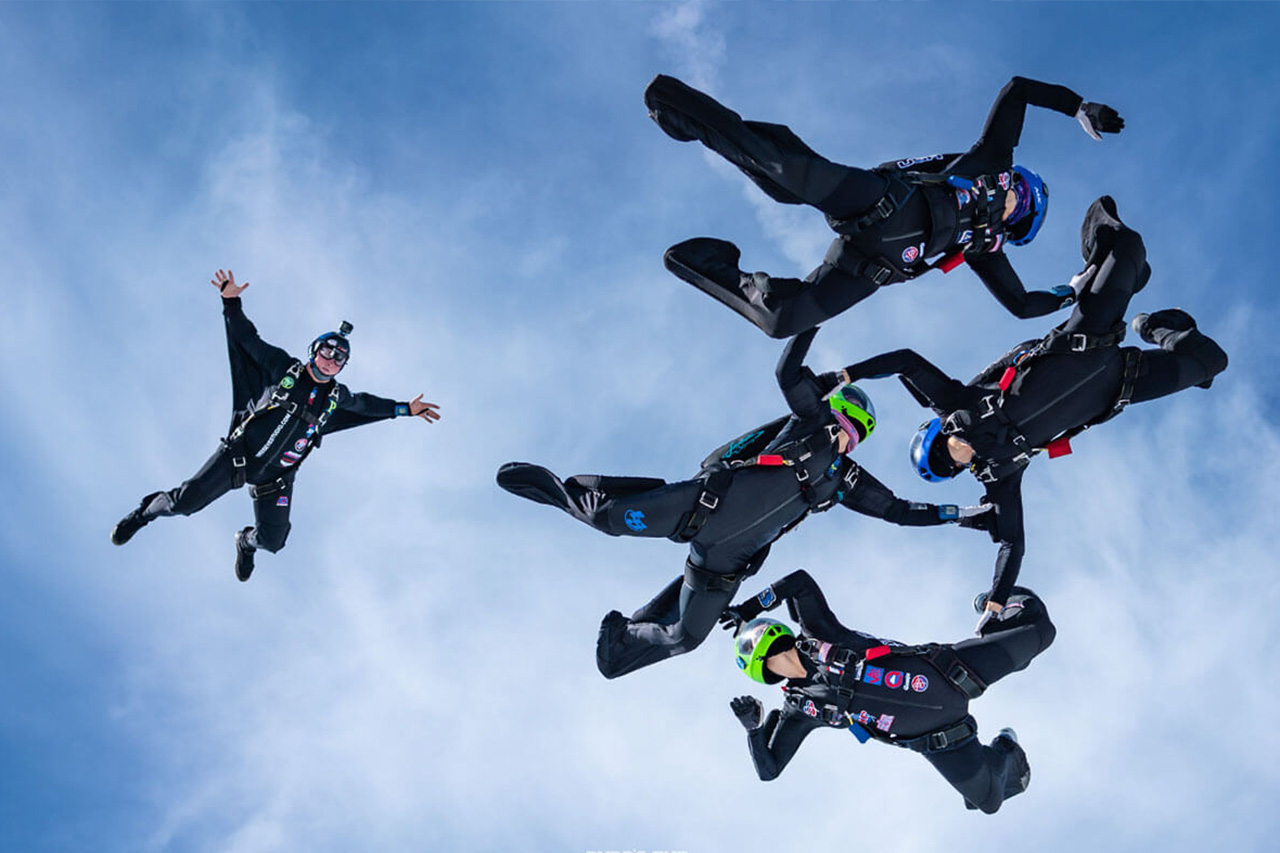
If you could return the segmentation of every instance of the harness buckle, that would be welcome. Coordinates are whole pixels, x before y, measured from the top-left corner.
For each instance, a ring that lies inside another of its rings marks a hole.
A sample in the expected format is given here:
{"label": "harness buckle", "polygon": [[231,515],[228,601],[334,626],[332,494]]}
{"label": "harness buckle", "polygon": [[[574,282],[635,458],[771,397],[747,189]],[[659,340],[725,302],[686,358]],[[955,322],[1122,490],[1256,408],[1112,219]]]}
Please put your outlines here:
{"label": "harness buckle", "polygon": [[883,286],[893,277],[893,271],[888,267],[877,264],[868,263],[869,268],[874,267],[874,271],[869,277],[872,282],[877,286]]}
{"label": "harness buckle", "polygon": [[961,427],[957,416],[959,412],[953,412],[944,419],[941,420],[940,429],[941,434],[946,435],[951,435],[960,432]]}
{"label": "harness buckle", "polygon": [[809,474],[806,468],[801,467],[797,467],[796,472],[797,480],[801,482],[806,482],[809,478]]}
{"label": "harness buckle", "polygon": [[997,478],[992,470],[992,466],[988,464],[985,468],[974,472],[975,478],[980,482],[985,484],[994,483],[997,479]]}
{"label": "harness buckle", "polygon": [[238,468],[242,468],[246,467],[247,461],[245,456],[241,456],[231,458],[232,463],[233,467]]}
{"label": "harness buckle", "polygon": [[982,398],[981,403],[986,406],[986,411],[980,412],[980,417],[984,419],[996,415],[996,408],[993,402],[995,395],[987,395]]}
{"label": "harness buckle", "polygon": [[1086,351],[1089,347],[1089,336],[1082,333],[1072,333],[1069,338],[1070,350],[1077,353]]}
{"label": "harness buckle", "polygon": [[698,503],[707,509],[713,511],[718,507],[719,497],[708,491],[703,491],[699,497]]}

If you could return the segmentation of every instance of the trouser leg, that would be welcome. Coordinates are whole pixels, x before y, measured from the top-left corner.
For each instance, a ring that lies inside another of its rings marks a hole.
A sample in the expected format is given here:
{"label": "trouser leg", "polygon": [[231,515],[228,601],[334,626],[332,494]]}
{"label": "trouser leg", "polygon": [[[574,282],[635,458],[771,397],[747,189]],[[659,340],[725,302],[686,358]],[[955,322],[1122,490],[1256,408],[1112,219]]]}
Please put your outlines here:
{"label": "trouser leg", "polygon": [[1160,350],[1143,349],[1141,356],[1141,366],[1132,397],[1132,402],[1141,402],[1162,397],[1193,386],[1209,387],[1214,377],[1226,369],[1228,362],[1227,354],[1215,341],[1199,331],[1193,318],[1181,309],[1167,309],[1149,314],[1143,329],[1145,339],[1160,346]]}
{"label": "trouser leg", "polygon": [[1018,744],[1006,738],[996,738],[991,746],[984,745],[974,736],[953,747],[943,750],[924,753],[926,759],[963,797],[967,806],[990,814],[997,811],[1005,799],[1023,791],[1029,774],[1025,753]]}
{"label": "trouser leg", "polygon": [[1086,216],[1084,228],[1092,230],[1092,240],[1086,242],[1087,260],[1096,265],[1096,272],[1081,287],[1073,313],[1064,326],[1065,332],[1095,335],[1106,333],[1123,320],[1132,296],[1144,285],[1151,271],[1146,262],[1145,246],[1140,235],[1123,224],[1115,215],[1114,202],[1105,196],[1095,202]]}
{"label": "trouser leg", "polygon": [[575,476],[563,481],[545,468],[527,463],[507,463],[497,473],[497,483],[507,491],[532,501],[557,507],[592,527],[608,534],[659,538],[672,536],[697,499],[702,487],[700,481],[685,481],[669,484],[658,478],[620,477],[592,475]]}
{"label": "trouser leg", "polygon": [[651,116],[667,134],[680,141],[697,140],[735,165],[774,199],[783,203],[808,204],[837,216],[863,210],[874,204],[885,191],[887,180],[874,172],[833,163],[812,150],[789,129],[781,125],[743,120],[741,116],[707,95],[672,77],[660,74],[646,87],[645,100]]}
{"label": "trouser leg", "polygon": [[988,686],[1009,674],[1023,669],[1053,642],[1056,630],[1042,601],[1026,588],[1014,587],[1001,618],[988,623],[981,637],[964,640],[951,646],[957,656]]}
{"label": "trouser leg", "polygon": [[687,574],[678,578],[628,620],[615,612],[606,616],[601,628],[597,648],[597,666],[605,678],[614,678],[691,650],[703,642],[737,591],[741,581],[735,577],[700,579]]}
{"label": "trouser leg", "polygon": [[250,546],[274,553],[283,548],[291,528],[289,519],[292,506],[292,497],[294,478],[288,475],[283,481],[254,488],[254,503],[255,527],[249,532],[247,541]]}
{"label": "trouser leg", "polygon": [[229,450],[221,448],[211,456],[197,473],[176,488],[155,494],[143,511],[144,518],[153,518],[158,516],[189,515],[196,513],[233,488],[234,469]]}

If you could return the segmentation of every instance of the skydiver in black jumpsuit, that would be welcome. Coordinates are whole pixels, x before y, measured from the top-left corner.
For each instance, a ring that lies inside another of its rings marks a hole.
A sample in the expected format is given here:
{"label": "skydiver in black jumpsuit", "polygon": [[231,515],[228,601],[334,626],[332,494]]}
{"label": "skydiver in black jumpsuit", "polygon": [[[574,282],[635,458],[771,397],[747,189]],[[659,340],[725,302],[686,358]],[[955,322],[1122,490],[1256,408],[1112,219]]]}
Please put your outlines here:
{"label": "skydiver in black jumpsuit", "polygon": [[696,478],[669,484],[657,478],[578,476],[563,481],[541,466],[518,462],[505,464],[496,475],[499,486],[521,497],[558,507],[596,529],[612,535],[668,538],[690,544],[685,572],[628,619],[616,610],[605,615],[597,642],[597,665],[604,677],[613,678],[695,648],[703,641],[743,580],[758,571],[772,543],[811,512],[821,512],[839,503],[864,514],[901,525],[922,526],[954,522],[985,529],[986,512],[976,508],[907,503],[844,455],[853,439],[838,424],[824,396],[841,385],[835,372],[816,376],[802,363],[817,330],[813,329],[788,342],[777,366],[777,380],[792,413],[710,454]]}
{"label": "skydiver in black jumpsuit", "polygon": [[1025,549],[1021,493],[1022,472],[1038,448],[1047,448],[1052,456],[1068,453],[1070,436],[1119,412],[1127,403],[1153,400],[1193,386],[1208,387],[1229,361],[1220,346],[1197,329],[1193,317],[1178,308],[1135,316],[1134,330],[1157,350],[1118,346],[1125,334],[1124,316],[1132,295],[1145,285],[1150,273],[1141,236],[1118,219],[1114,201],[1105,195],[1092,204],[1081,228],[1082,253],[1087,268],[1072,281],[1079,296],[1071,317],[1043,339],[1021,342],[966,385],[952,378],[913,351],[901,350],[881,354],[844,369],[848,381],[896,374],[921,404],[930,407],[940,416],[922,427],[912,448],[920,475],[930,480],[945,479],[968,467],[986,487],[986,498],[996,509],[993,537],[1000,545],[986,617],[1006,602],[1016,580]]}
{"label": "skydiver in black jumpsuit", "polygon": [[664,261],[672,272],[708,293],[775,338],[787,338],[839,314],[883,286],[912,279],[940,265],[946,272],[964,259],[1001,304],[1018,318],[1040,317],[1071,303],[1067,288],[1027,292],[1002,250],[1006,242],[1021,245],[1033,239],[1044,217],[1049,192],[1037,175],[1012,163],[1028,104],[1075,116],[1092,138],[1122,130],[1124,122],[1112,108],[1086,101],[1068,88],[1016,76],[1003,88],[991,110],[979,140],[964,155],[937,155],[888,162],[870,170],[836,164],[815,153],[786,126],[745,120],[705,94],[670,76],[658,75],[644,92],[650,115],[667,134],[680,141],[698,140],[734,164],[776,201],[811,205],[824,213],[837,234],[823,262],[802,281],[739,271],[739,248],[723,239],[696,238],[670,248]]}
{"label": "skydiver in black jumpsuit", "polygon": [[[725,614],[727,623],[747,621],[785,601],[791,618],[802,628],[791,651],[791,665],[804,668],[786,681],[784,707],[764,717],[762,703],[752,695],[735,698],[730,705],[748,732],[748,745],[759,778],[769,782],[781,773],[810,732],[820,728],[848,728],[864,741],[869,737],[919,752],[961,793],[967,806],[993,814],[1006,798],[1025,791],[1031,775],[1026,756],[1011,729],[1005,729],[987,747],[978,741],[976,723],[967,705],[995,681],[1024,668],[1053,642],[1056,631],[1042,602],[1030,590],[1016,587],[1002,615],[985,625],[982,636],[947,645],[904,646],[844,627],[835,617],[815,581],[800,569]],[[766,664],[773,672],[772,682],[780,681],[788,668],[776,665],[780,656],[770,649]],[[778,644],[781,651],[792,644]]]}
{"label": "skydiver in black jumpsuit", "polygon": [[350,345],[344,333],[332,332],[319,336],[311,345],[308,363],[294,358],[285,351],[263,341],[243,311],[240,295],[249,284],[236,285],[232,273],[219,270],[212,282],[221,293],[232,376],[234,413],[228,437],[195,475],[174,489],[150,494],[112,530],[112,543],[122,545],[158,516],[193,515],[230,490],[249,484],[254,503],[255,524],[236,533],[236,575],[247,581],[254,568],[254,552],[260,548],[274,553],[283,548],[291,527],[289,519],[293,486],[298,467],[324,435],[389,418],[414,415],[430,422],[440,417],[436,404],[422,402],[421,395],[411,402],[398,402],[366,393],[353,393],[335,379],[350,355]]}

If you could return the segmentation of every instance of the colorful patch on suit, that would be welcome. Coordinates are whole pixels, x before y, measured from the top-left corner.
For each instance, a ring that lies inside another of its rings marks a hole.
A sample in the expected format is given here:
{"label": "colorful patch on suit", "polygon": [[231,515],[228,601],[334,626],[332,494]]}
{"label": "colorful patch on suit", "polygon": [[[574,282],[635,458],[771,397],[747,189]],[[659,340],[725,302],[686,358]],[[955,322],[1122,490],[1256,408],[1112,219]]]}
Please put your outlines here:
{"label": "colorful patch on suit", "polygon": [[301,438],[295,441],[294,447],[295,451],[300,453],[306,449],[308,442],[307,438]]}
{"label": "colorful patch on suit", "polygon": [[911,680],[911,689],[915,692],[923,692],[927,691],[929,684],[927,677],[923,675],[916,675]]}
{"label": "colorful patch on suit", "polygon": [[819,714],[818,708],[812,700],[807,700],[804,705],[802,710],[808,716],[816,718]]}
{"label": "colorful patch on suit", "polygon": [[286,376],[281,380],[280,385],[283,389],[288,390],[294,388],[295,381],[292,376]]}
{"label": "colorful patch on suit", "polygon": [[645,530],[647,526],[644,521],[645,516],[643,512],[639,510],[631,509],[625,512],[624,520],[627,527],[632,530],[638,532]]}
{"label": "colorful patch on suit", "polygon": [[876,722],[876,728],[887,733],[890,729],[895,719],[894,715],[881,714]]}
{"label": "colorful patch on suit", "polygon": [[875,685],[881,684],[884,673],[883,668],[872,666],[867,666],[864,671],[862,681],[868,684]]}
{"label": "colorful patch on suit", "polygon": [[1001,188],[1007,190],[1010,188],[1011,182],[1010,174],[1007,172],[1001,172],[997,177],[997,182]]}
{"label": "colorful patch on suit", "polygon": [[884,674],[883,684],[890,689],[897,689],[903,686],[904,680],[904,675],[902,671],[890,671]]}
{"label": "colorful patch on suit", "polygon": [[772,589],[772,587],[767,587],[758,594],[757,598],[762,607],[768,607],[775,603],[776,599],[776,595]]}
{"label": "colorful patch on suit", "polygon": [[956,189],[955,194],[958,208],[961,208],[970,202],[972,197],[969,191],[965,189]]}
{"label": "colorful patch on suit", "polygon": [[868,711],[863,710],[858,713],[857,720],[860,723],[866,724],[872,722],[873,717]]}
{"label": "colorful patch on suit", "polygon": [[912,263],[916,261],[920,254],[919,248],[915,246],[909,246],[902,251],[902,259],[904,263]]}
{"label": "colorful patch on suit", "polygon": [[336,400],[330,400],[327,410],[331,415],[337,408],[338,404]]}
{"label": "colorful patch on suit", "polygon": [[966,229],[961,232],[956,242],[959,244],[969,244],[973,239],[973,233],[971,229]]}
{"label": "colorful patch on suit", "polygon": [[289,498],[287,495],[283,495],[278,498],[276,502],[276,506],[285,507],[289,506]]}

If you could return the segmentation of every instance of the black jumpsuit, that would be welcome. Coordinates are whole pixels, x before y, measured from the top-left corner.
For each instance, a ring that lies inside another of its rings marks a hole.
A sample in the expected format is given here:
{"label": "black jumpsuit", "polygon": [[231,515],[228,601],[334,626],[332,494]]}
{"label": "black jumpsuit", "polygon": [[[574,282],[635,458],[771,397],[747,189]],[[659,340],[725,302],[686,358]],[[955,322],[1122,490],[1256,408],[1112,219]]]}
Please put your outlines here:
{"label": "black jumpsuit", "polygon": [[[941,658],[918,653],[926,647],[906,647],[846,628],[834,616],[817,584],[803,569],[784,578],[735,609],[746,619],[786,601],[791,617],[801,625],[799,651],[808,676],[787,681],[784,709],[771,711],[760,725],[748,731],[748,744],[758,776],[765,781],[778,777],[810,732],[816,729],[857,726],[871,737],[919,751],[962,795],[969,806],[992,814],[1006,797],[1022,792],[1029,769],[1022,748],[1007,738],[996,739],[990,747],[979,743],[976,723],[968,711],[969,695],[947,675],[962,672],[976,693],[1010,673],[1023,669],[1053,642],[1056,631],[1042,602],[1029,590],[1018,587],[1001,618],[986,625],[983,636],[954,644],[927,647],[942,654]],[[866,659],[857,669],[852,663],[833,665],[844,649]]]}
{"label": "black jumpsuit", "polygon": [[601,673],[610,679],[693,649],[704,640],[744,579],[758,570],[772,542],[812,511],[822,511],[838,503],[864,514],[902,525],[923,526],[954,520],[954,514],[930,504],[907,503],[837,449],[834,418],[823,396],[840,383],[834,372],[817,377],[802,363],[817,330],[811,330],[789,341],[777,366],[777,380],[792,413],[784,426],[762,453],[793,456],[793,465],[710,466],[693,479],[669,484],[654,478],[578,476],[562,482],[547,469],[526,463],[508,463],[497,472],[498,485],[521,497],[557,506],[600,531],[613,535],[669,538],[690,544],[686,572],[628,619],[615,611],[604,618],[598,642],[597,661]]}
{"label": "black jumpsuit", "polygon": [[[684,141],[696,139],[734,164],[776,201],[809,205],[823,212],[838,236],[832,243],[823,262],[802,281],[738,272],[738,249],[727,241],[698,238],[669,249],[667,263],[671,270],[710,294],[775,338],[787,338],[839,314],[884,285],[915,278],[930,269],[929,259],[961,254],[995,298],[1018,318],[1040,317],[1066,305],[1062,297],[1046,291],[1027,292],[1004,253],[1003,215],[1004,193],[1010,186],[1013,150],[1018,144],[1028,104],[1074,116],[1083,100],[1068,88],[1016,76],[1002,89],[990,112],[980,138],[964,155],[942,155],[893,161],[870,170],[836,164],[818,155],[783,125],[747,121],[705,94],[671,77],[660,75],[649,84],[644,96],[652,117],[671,137]],[[855,221],[889,193],[897,208],[885,219],[859,231]],[[971,180],[982,177],[999,198],[990,213],[981,193],[944,182],[950,175]]]}
{"label": "black jumpsuit", "polygon": [[[897,374],[922,404],[931,407],[943,420],[943,432],[952,432],[975,448],[972,472],[983,482],[996,514],[992,535],[1000,545],[990,599],[1003,604],[1017,578],[1025,548],[1020,481],[1031,449],[1040,448],[1065,432],[1101,420],[1113,412],[1125,385],[1125,368],[1135,369],[1128,401],[1146,402],[1197,385],[1205,387],[1227,366],[1227,355],[1215,342],[1199,331],[1191,317],[1177,308],[1153,313],[1147,337],[1161,349],[1144,349],[1087,343],[1107,335],[1123,337],[1124,315],[1133,294],[1144,285],[1150,273],[1141,236],[1117,219],[1113,200],[1104,196],[1091,205],[1082,229],[1082,255],[1096,270],[1080,286],[1079,299],[1070,318],[1050,335],[1066,345],[1067,349],[1032,355],[1041,341],[1025,341],[1012,349],[966,385],[954,379],[910,349],[885,353],[846,368],[851,379]],[[1077,342],[1086,350],[1070,351]]]}
{"label": "black jumpsuit", "polygon": [[244,314],[240,298],[222,299],[233,379],[234,407],[231,435],[248,419],[237,441],[226,440],[197,473],[176,488],[147,497],[143,517],[193,515],[230,490],[248,482],[254,501],[255,527],[248,539],[248,545],[274,552],[283,548],[291,526],[289,520],[294,479],[299,465],[324,435],[408,413],[408,405],[366,393],[353,393],[335,379],[317,384],[303,363],[260,338],[253,324]]}

